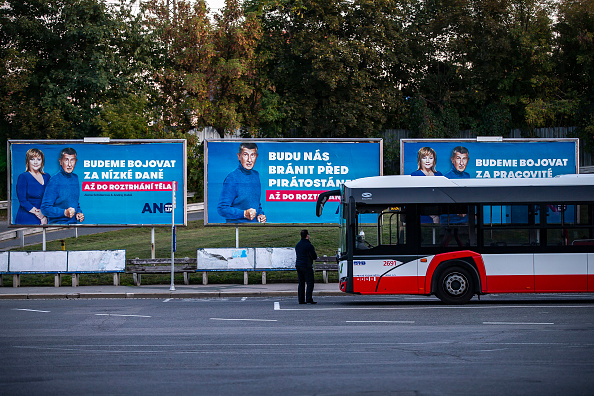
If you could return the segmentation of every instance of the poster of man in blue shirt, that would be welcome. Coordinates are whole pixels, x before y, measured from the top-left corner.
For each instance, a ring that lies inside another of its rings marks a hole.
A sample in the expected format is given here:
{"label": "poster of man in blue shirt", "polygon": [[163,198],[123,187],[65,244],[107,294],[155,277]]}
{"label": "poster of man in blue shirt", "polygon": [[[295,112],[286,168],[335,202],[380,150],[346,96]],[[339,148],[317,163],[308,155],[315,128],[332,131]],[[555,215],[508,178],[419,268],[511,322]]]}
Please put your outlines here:
{"label": "poster of man in blue shirt", "polygon": [[470,178],[469,173],[465,171],[469,161],[469,152],[467,148],[462,146],[456,146],[452,151],[451,158],[452,166],[451,170],[444,175],[447,179],[455,179]]}
{"label": "poster of man in blue shirt", "polygon": [[239,165],[235,170],[228,174],[224,181],[217,208],[218,214],[226,219],[226,223],[266,223],[266,217],[262,209],[261,202],[261,185],[259,173],[254,168],[258,155],[258,146],[254,143],[244,143],[240,144],[237,156],[239,161]]}
{"label": "poster of man in blue shirt", "polygon": [[78,176],[73,171],[76,165],[77,159],[77,154],[74,148],[68,147],[62,150],[60,154],[59,163],[61,168],[59,172],[51,178],[46,188],[41,205],[41,211],[48,219],[48,224],[76,224],[84,221],[84,215],[79,205],[80,187]]}

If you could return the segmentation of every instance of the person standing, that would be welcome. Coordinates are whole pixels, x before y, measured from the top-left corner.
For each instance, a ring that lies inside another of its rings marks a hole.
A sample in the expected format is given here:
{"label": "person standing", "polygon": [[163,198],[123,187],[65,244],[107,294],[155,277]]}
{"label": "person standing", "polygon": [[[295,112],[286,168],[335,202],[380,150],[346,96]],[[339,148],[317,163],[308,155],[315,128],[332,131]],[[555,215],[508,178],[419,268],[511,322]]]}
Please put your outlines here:
{"label": "person standing", "polygon": [[301,231],[301,239],[297,244],[295,248],[296,256],[296,268],[298,275],[298,298],[299,304],[304,304],[308,303],[312,304],[316,304],[312,297],[314,286],[314,278],[313,263],[318,257],[314,247],[310,240],[310,236],[308,230],[305,229]]}
{"label": "person standing", "polygon": [[26,153],[25,164],[26,162],[26,172],[19,175],[16,186],[16,191],[20,206],[17,211],[15,224],[36,224],[43,225],[47,224],[47,217],[42,213],[40,208],[45,189],[50,179],[50,175],[43,172],[44,162],[44,155],[42,151],[36,148],[31,148]]}
{"label": "person standing", "polygon": [[228,174],[224,181],[217,209],[217,213],[225,219],[227,223],[266,223],[266,218],[260,201],[261,197],[261,185],[259,174],[254,168],[258,155],[258,146],[254,143],[240,143],[238,155],[239,165],[235,170]]}
{"label": "person standing", "polygon": [[77,162],[77,152],[72,148],[68,147],[63,149],[60,154],[59,163],[61,170],[51,178],[46,188],[41,204],[41,211],[48,219],[48,224],[76,224],[84,221],[84,215],[79,205],[80,187],[78,176],[73,172]]}

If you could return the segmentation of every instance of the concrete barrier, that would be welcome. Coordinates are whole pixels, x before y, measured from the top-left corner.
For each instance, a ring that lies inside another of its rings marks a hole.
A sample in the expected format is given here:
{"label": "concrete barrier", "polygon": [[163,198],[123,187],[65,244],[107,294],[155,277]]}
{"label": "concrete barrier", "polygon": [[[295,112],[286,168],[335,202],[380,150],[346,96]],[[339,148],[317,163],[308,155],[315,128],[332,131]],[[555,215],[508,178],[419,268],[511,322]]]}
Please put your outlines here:
{"label": "concrete barrier", "polygon": [[72,286],[79,286],[79,275],[85,273],[114,273],[114,285],[119,285],[120,276],[125,270],[125,250],[106,250],[104,251],[36,251],[24,252],[18,251],[4,252],[0,254],[0,274],[13,275],[13,287],[20,287],[20,276],[24,274],[55,274],[55,287],[61,286],[61,275],[72,274]]}

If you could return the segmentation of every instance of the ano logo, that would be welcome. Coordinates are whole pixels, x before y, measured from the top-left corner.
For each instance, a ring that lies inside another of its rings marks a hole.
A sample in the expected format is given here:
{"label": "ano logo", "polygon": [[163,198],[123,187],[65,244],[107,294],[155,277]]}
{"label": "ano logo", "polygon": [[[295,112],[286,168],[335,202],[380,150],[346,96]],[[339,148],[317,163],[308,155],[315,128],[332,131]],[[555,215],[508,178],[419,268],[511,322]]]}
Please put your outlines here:
{"label": "ano logo", "polygon": [[354,261],[353,264],[356,265],[366,265],[366,262],[364,261]]}
{"label": "ano logo", "polygon": [[148,202],[143,205],[142,213],[171,213],[173,209],[173,205],[170,203],[148,203]]}

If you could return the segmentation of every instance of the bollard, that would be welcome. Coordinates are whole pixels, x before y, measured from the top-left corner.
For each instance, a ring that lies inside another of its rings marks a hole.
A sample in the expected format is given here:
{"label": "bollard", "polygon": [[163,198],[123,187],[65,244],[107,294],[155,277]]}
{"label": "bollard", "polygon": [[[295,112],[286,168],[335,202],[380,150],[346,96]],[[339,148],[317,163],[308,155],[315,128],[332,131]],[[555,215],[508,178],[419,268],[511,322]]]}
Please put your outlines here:
{"label": "bollard", "polygon": [[65,241],[63,238],[61,241],[61,250],[64,251],[65,251]]}

